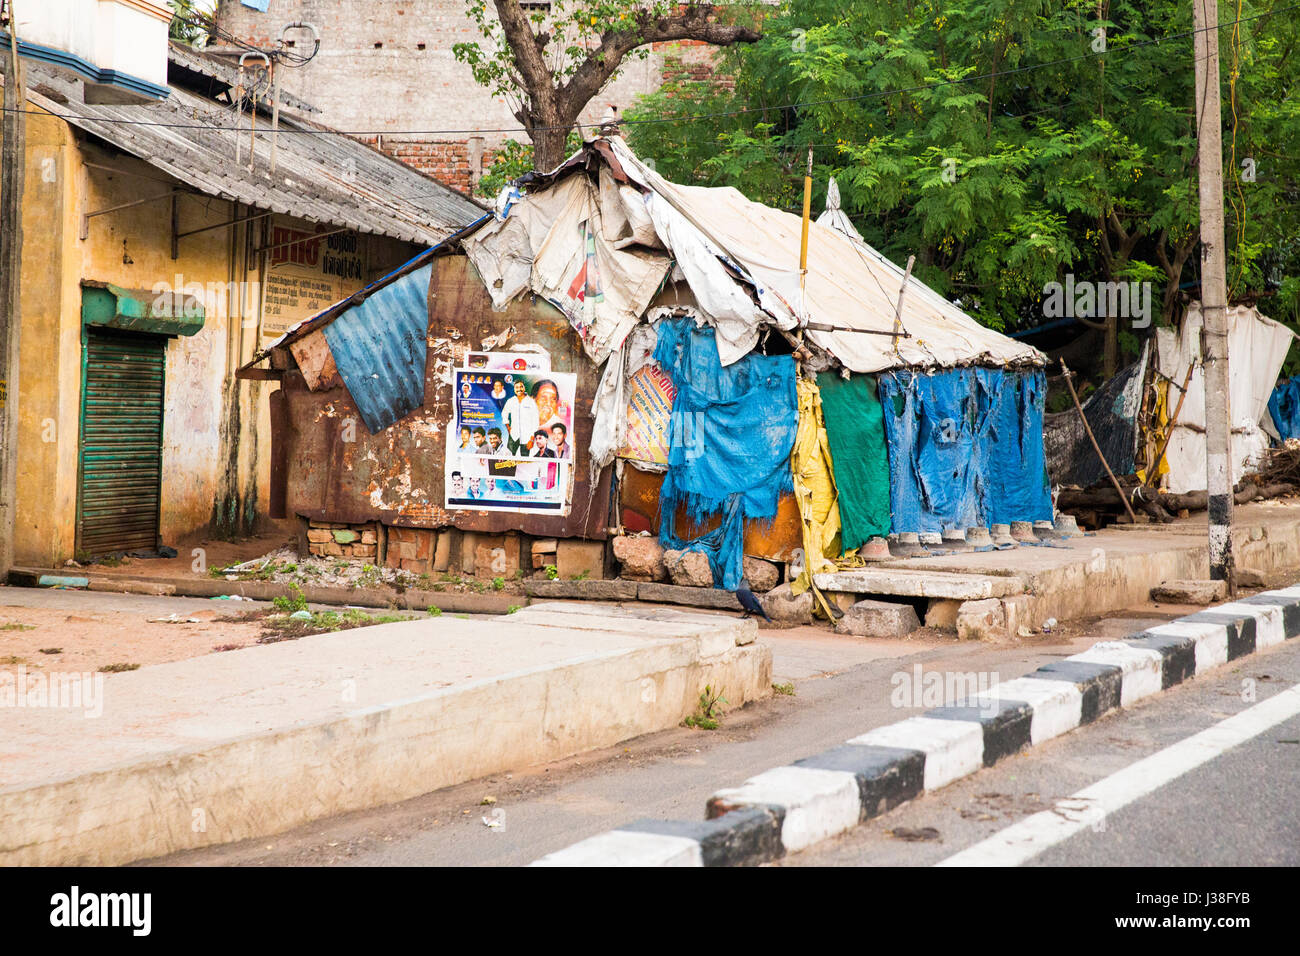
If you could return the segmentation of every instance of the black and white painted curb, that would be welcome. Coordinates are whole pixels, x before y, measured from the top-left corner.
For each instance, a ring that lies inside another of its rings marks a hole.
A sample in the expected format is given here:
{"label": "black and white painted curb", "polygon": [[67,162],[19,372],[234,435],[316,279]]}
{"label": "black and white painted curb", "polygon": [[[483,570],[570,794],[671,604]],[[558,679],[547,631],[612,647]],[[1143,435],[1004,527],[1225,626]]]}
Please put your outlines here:
{"label": "black and white painted curb", "polygon": [[763,863],[810,846],[866,821],[925,791],[938,789],[983,767],[1240,657],[1300,635],[1300,585],[1247,597],[1153,627],[1122,640],[1101,642],[1084,652],[1043,666],[1030,675],[998,684],[963,707],[945,707],[867,732],[831,750],[755,775],[740,786],[719,791],[708,801],[705,822],[643,820],[597,835],[535,861],[531,866],[725,866]]}

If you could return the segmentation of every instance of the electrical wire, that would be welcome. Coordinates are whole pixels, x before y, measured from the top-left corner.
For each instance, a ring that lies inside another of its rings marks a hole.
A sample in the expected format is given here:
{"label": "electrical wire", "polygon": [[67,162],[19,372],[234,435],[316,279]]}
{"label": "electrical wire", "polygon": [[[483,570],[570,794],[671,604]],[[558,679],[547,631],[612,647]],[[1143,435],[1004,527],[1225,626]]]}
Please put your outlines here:
{"label": "electrical wire", "polygon": [[[620,120],[620,126],[690,123],[717,118],[862,101],[938,89],[958,84],[1026,73],[1104,56],[1119,56],[1129,51],[1195,36],[1199,32],[1218,30],[1300,9],[1298,2],[1289,6],[1203,28],[1188,30],[1130,44],[1120,49],[1097,52],[1090,50],[1086,53],[1026,66],[922,84],[849,96],[760,107],[749,107],[668,117]],[[408,137],[442,135],[476,135],[488,133],[529,133],[527,128],[519,126],[491,128],[394,131],[390,129],[366,130],[349,130],[300,128],[282,129],[284,133],[326,135]],[[135,125],[171,128],[226,129],[203,124],[183,124],[144,120],[105,119],[97,121],[122,125]],[[574,123],[572,127],[534,126],[531,133],[563,128],[598,129],[601,123]],[[256,49],[239,40],[238,45],[250,50]],[[70,118],[58,113],[52,113],[59,118]],[[24,111],[42,114],[47,111]]]}

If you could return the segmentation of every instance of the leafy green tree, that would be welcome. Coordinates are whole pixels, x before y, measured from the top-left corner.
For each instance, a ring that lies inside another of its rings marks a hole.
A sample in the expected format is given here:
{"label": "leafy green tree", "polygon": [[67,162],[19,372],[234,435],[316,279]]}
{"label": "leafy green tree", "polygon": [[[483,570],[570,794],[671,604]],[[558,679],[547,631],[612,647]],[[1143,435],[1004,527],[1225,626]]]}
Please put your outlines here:
{"label": "leafy green tree", "polygon": [[[805,156],[813,149],[819,193],[830,176],[837,177],[846,209],[870,243],[899,262],[916,253],[918,276],[996,329],[1022,328],[1043,322],[1043,286],[1071,272],[1082,281],[1151,281],[1157,289],[1154,312],[1167,321],[1178,309],[1180,289],[1196,282],[1198,234],[1190,6],[1164,0],[917,0],[905,5],[867,5],[834,0],[784,2],[765,20],[762,40],[727,51],[724,68],[735,84],[679,84],[644,98],[625,116],[627,134],[637,152],[655,159],[661,174],[692,183],[734,185],[755,199],[796,210]],[[1265,311],[1295,322],[1300,292],[1300,232],[1300,105],[1293,94],[1300,16],[1289,8],[1256,20],[1271,8],[1242,1],[1240,23],[1221,32],[1225,109],[1225,183],[1232,292],[1238,296],[1270,296]],[[1137,342],[1114,316],[1105,316],[1105,366],[1114,369],[1121,345]],[[1220,20],[1237,19],[1234,7],[1224,5]]]}
{"label": "leafy green tree", "polygon": [[469,65],[477,83],[506,98],[533,144],[537,169],[548,170],[562,162],[566,137],[591,99],[613,78],[624,61],[653,43],[690,39],[721,46],[757,40],[759,33],[749,25],[726,21],[736,10],[703,3],[662,0],[552,0],[547,9],[527,9],[515,0],[465,0],[467,12],[483,39],[454,45],[455,58]]}

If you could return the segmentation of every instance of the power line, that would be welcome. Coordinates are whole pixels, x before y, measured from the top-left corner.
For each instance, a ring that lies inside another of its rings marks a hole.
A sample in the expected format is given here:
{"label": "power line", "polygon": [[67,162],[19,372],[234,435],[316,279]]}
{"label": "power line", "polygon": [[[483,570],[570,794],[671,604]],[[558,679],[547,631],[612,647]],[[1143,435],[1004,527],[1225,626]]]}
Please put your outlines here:
{"label": "power line", "polygon": [[[1190,37],[1209,30],[1222,30],[1240,24],[1300,9],[1298,4],[1201,28],[1136,42],[1112,51],[1097,52],[1092,50],[1076,56],[1060,58],[1043,63],[906,87],[841,97],[760,107],[750,107],[669,117],[619,120],[621,126],[695,122],[708,119],[854,102],[937,89],[958,84],[1028,73],[1043,69],[1106,56],[1118,56],[1129,51]],[[487,133],[530,133],[526,127],[508,127],[477,129],[409,130],[348,130],[281,127],[281,133],[317,135],[377,136],[400,137],[446,135],[477,135]],[[145,120],[114,119],[78,116],[79,118],[120,125],[153,126],[163,128],[247,132],[240,127],[213,126],[206,124],[184,124]],[[572,127],[536,126],[530,132],[539,132],[557,129],[596,129],[601,123],[575,123]],[[67,119],[72,115],[40,110],[25,111]]]}

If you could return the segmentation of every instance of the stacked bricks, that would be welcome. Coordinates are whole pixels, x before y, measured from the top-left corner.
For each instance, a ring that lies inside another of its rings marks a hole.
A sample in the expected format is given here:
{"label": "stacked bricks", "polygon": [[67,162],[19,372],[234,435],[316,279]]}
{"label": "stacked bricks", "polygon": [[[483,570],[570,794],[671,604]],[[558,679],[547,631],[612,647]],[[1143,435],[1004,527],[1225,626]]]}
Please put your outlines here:
{"label": "stacked bricks", "polygon": [[418,574],[426,574],[431,573],[437,548],[438,532],[430,529],[414,528],[388,527],[387,532],[387,551],[384,563],[386,567],[404,570]]}
{"label": "stacked bricks", "polygon": [[[416,139],[368,136],[361,138],[396,160],[435,178],[444,184],[466,193],[471,192],[471,187],[478,177],[473,174],[469,145],[466,141],[436,141]],[[491,167],[494,151],[490,149],[483,149],[479,171],[480,175]]]}
{"label": "stacked bricks", "polygon": [[335,523],[311,520],[307,531],[308,549],[312,555],[320,557],[343,557],[365,559],[372,563],[376,560],[378,549],[377,527],[373,524],[357,524]]}

